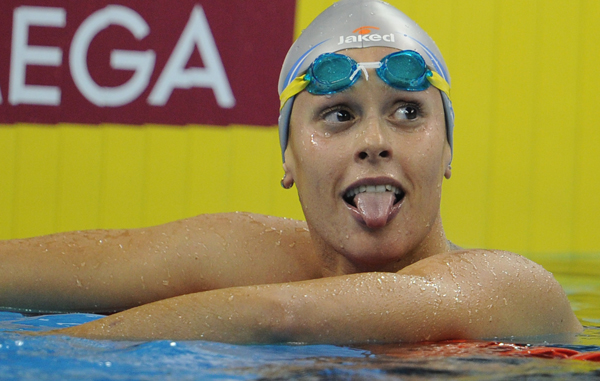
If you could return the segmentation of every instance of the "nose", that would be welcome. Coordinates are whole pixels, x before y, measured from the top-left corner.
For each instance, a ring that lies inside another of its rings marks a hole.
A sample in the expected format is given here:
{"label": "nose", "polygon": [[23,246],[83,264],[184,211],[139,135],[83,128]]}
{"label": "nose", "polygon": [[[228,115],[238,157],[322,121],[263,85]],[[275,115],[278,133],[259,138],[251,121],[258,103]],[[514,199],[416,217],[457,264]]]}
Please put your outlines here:
{"label": "nose", "polygon": [[379,120],[379,118],[373,118],[365,121],[365,127],[362,131],[361,135],[357,137],[359,140],[355,155],[355,159],[360,162],[366,162],[364,161],[374,162],[391,159],[393,154],[392,148],[390,142],[388,129],[383,121]]}

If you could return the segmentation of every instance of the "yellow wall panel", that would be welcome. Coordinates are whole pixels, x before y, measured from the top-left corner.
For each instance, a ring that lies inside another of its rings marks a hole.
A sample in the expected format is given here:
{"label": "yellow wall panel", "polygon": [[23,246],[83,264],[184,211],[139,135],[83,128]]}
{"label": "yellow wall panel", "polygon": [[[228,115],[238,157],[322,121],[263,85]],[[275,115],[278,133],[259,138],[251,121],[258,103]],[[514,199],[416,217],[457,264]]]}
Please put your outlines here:
{"label": "yellow wall panel", "polygon": [[235,210],[252,211],[269,208],[275,184],[272,170],[274,161],[279,157],[264,153],[272,152],[273,143],[266,138],[269,130],[262,128],[236,128],[231,143],[232,149],[231,153],[233,162],[237,164],[232,167],[230,173],[230,204]]}
{"label": "yellow wall panel", "polygon": [[578,54],[579,64],[577,68],[578,75],[577,84],[579,85],[577,103],[571,115],[576,118],[574,127],[575,133],[575,176],[574,187],[575,197],[573,231],[573,245],[577,250],[589,252],[593,251],[600,252],[600,196],[600,136],[598,103],[600,84],[600,73],[597,66],[600,61],[600,28],[598,24],[600,17],[600,2],[593,0],[581,1],[580,18],[579,49]]}
{"label": "yellow wall panel", "polygon": [[[537,48],[535,39],[526,37],[535,35],[537,6],[535,2],[514,1],[497,1],[495,9],[495,32],[492,46],[494,50],[494,61],[492,67],[494,85],[488,96],[493,103],[489,132],[489,163],[485,176],[488,180],[486,244],[492,247],[505,248],[520,252],[527,252],[529,248],[530,226],[532,159],[533,129],[536,125],[535,118],[532,112],[532,106],[536,101],[538,91],[537,60]],[[517,13],[513,12],[518,6],[522,10]],[[468,149],[477,144],[474,140]],[[502,20],[513,20],[509,23]]]}
{"label": "yellow wall panel", "polygon": [[170,127],[148,126],[146,134],[145,165],[144,172],[143,225],[154,225],[167,222],[177,218],[181,218],[185,211],[186,202],[185,197],[186,196],[188,156],[189,152],[188,139],[189,134],[187,129],[176,127]]}
{"label": "yellow wall panel", "polygon": [[[576,110],[579,106],[577,100],[579,95],[577,90],[578,74],[577,60],[579,48],[578,40],[579,24],[579,3],[565,0],[555,7],[541,6],[539,10],[539,27],[536,41],[538,45],[537,59],[547,64],[539,66],[536,102],[533,150],[534,156],[533,186],[532,235],[532,245],[536,250],[565,252],[570,250],[572,237],[574,190],[573,184],[575,145],[575,135],[576,119],[561,114],[563,110]],[[571,56],[573,59],[561,59],[562,56]]]}
{"label": "yellow wall panel", "polygon": [[14,207],[16,164],[16,138],[18,133],[16,128],[0,128],[0,237],[13,237],[13,211]]}
{"label": "yellow wall panel", "polygon": [[15,157],[17,162],[14,188],[13,221],[12,234],[18,237],[47,234],[57,230],[57,215],[58,189],[59,135],[55,129],[44,127],[26,127],[18,127]]}
{"label": "yellow wall panel", "polygon": [[56,229],[60,231],[95,228],[99,226],[102,168],[102,135],[100,130],[96,128],[83,128],[79,126],[65,126],[63,127],[55,127],[59,139],[58,152],[58,176],[56,180],[58,189],[57,212],[57,224]]}
{"label": "yellow wall panel", "polygon": [[141,127],[113,126],[100,127],[103,132],[103,162],[101,186],[100,228],[113,228],[120,227],[125,228],[143,226],[143,212],[146,158],[146,138],[147,128]]}
{"label": "yellow wall panel", "polygon": [[[452,36],[459,41],[470,41],[472,49],[449,49],[444,56],[450,71],[453,85],[451,93],[454,107],[457,112],[455,123],[453,169],[452,179],[445,182],[442,208],[448,237],[455,242],[469,242],[470,246],[485,246],[488,206],[489,170],[491,142],[490,137],[494,100],[490,95],[495,86],[494,77],[494,48],[488,43],[494,36],[494,21],[495,13],[494,2],[484,1],[473,3],[460,2],[455,5],[454,13],[460,15],[462,22],[452,22]],[[469,65],[469,70],[454,70],[455,66],[459,67],[462,62],[477,63]]]}
{"label": "yellow wall panel", "polygon": [[230,177],[229,173],[233,165],[231,138],[232,133],[229,128],[225,129],[221,127],[209,127],[205,128],[190,128],[190,159],[188,181],[189,186],[188,195],[188,205],[193,214],[235,211],[229,203],[230,195]]}

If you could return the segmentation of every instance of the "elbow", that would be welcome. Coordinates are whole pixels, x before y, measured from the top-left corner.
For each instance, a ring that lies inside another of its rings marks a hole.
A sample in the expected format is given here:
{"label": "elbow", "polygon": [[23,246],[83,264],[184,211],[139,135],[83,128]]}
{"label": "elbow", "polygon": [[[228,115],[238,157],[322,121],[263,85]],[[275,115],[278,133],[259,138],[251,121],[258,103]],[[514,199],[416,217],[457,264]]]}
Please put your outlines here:
{"label": "elbow", "polygon": [[[247,337],[241,341],[256,344],[274,344],[283,343],[302,342],[301,337],[306,325],[302,323],[301,314],[297,312],[298,305],[293,297],[289,297],[280,292],[265,292],[258,298],[254,297],[246,300],[243,309],[239,309],[235,315],[244,320],[235,324],[238,330],[243,326],[246,333],[241,335]],[[243,332],[238,331],[238,335]],[[243,306],[238,305],[238,308]]]}
{"label": "elbow", "polygon": [[264,317],[264,322],[263,339],[267,339],[269,343],[309,343],[314,341],[309,338],[310,324],[307,323],[308,315],[302,312],[304,308],[300,306],[303,302],[299,302],[294,299],[278,299],[269,307],[270,315]]}

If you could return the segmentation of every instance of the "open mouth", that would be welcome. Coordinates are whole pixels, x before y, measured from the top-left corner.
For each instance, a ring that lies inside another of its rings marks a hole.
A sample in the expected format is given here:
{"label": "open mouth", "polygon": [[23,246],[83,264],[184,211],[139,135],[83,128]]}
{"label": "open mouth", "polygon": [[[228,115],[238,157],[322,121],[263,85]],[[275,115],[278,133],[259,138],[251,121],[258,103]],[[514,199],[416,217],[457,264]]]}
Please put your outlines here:
{"label": "open mouth", "polygon": [[393,185],[389,184],[367,185],[356,185],[347,190],[342,197],[354,218],[360,223],[365,225],[369,228],[376,229],[386,226],[399,212],[405,196],[404,190],[398,186]]}
{"label": "open mouth", "polygon": [[363,185],[350,189],[344,194],[343,198],[346,203],[356,208],[356,195],[363,193],[377,193],[392,192],[395,198],[394,205],[399,203],[404,198],[405,194],[403,190],[395,186],[388,184],[384,185]]}

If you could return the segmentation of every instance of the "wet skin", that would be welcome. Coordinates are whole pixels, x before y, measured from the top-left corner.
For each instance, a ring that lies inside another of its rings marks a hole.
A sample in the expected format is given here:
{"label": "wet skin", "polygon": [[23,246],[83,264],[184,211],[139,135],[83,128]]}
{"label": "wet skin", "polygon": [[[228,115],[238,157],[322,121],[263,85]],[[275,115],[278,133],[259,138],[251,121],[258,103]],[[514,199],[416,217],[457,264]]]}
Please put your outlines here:
{"label": "wet skin", "polygon": [[[409,264],[432,255],[450,251],[440,218],[441,187],[444,176],[450,177],[451,151],[446,139],[444,113],[439,90],[431,86],[425,91],[413,92],[397,90],[384,83],[373,70],[369,69],[369,80],[364,76],[352,87],[342,92],[326,96],[317,96],[304,92],[297,96],[292,113],[289,142],[285,155],[286,180],[295,182],[317,252],[321,253],[333,274],[373,270],[397,271]],[[344,197],[347,191],[359,185],[378,185],[389,184],[401,189],[402,194],[392,208],[384,226],[369,227],[355,206]],[[358,62],[376,62],[395,50],[388,48],[350,49],[342,52]]]}

